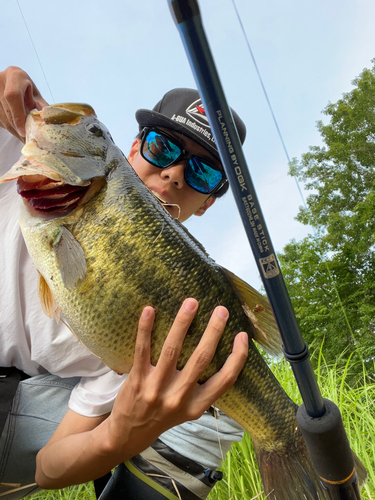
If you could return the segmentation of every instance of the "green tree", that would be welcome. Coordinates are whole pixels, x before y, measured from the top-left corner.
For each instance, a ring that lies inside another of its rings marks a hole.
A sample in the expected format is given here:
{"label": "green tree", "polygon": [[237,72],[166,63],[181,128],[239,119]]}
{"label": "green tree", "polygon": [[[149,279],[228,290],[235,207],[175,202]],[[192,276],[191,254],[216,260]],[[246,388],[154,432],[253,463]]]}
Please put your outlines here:
{"label": "green tree", "polygon": [[326,126],[320,120],[317,125],[324,145],[311,147],[299,163],[295,158],[291,163],[289,172],[305,184],[305,188],[314,192],[307,197],[307,207],[300,209],[297,219],[304,224],[312,225],[318,233],[314,236],[310,236],[299,242],[291,241],[279,256],[284,275],[303,334],[308,342],[325,340],[325,356],[335,360],[345,347],[347,353],[343,360],[351,353],[356,353],[361,348],[365,360],[375,356],[375,129],[375,58],[372,69],[366,69],[353,81],[354,89],[346,94],[335,104],[328,104],[323,113],[331,118]]}

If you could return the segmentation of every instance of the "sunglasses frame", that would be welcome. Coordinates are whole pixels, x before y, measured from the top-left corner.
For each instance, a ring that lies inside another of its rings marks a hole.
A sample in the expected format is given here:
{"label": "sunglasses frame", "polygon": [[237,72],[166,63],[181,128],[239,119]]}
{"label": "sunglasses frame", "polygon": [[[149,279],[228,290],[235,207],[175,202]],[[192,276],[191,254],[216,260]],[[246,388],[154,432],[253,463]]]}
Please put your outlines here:
{"label": "sunglasses frame", "polygon": [[[185,181],[188,186],[201,194],[207,195],[211,195],[221,189],[228,181],[224,172],[216,165],[211,161],[201,157],[192,154],[185,150],[178,140],[174,137],[156,127],[144,127],[142,131],[140,150],[139,150],[142,157],[146,161],[157,168],[164,169],[168,169],[181,160],[185,160],[184,177]],[[180,149],[181,151],[180,155],[167,166],[160,166],[153,163],[150,159],[146,158],[143,152],[143,148],[148,134],[151,132],[155,132],[162,136],[164,136]],[[222,174],[222,178],[214,188],[208,192],[203,192],[191,185],[186,175],[188,162],[194,157],[214,170],[218,171]]]}

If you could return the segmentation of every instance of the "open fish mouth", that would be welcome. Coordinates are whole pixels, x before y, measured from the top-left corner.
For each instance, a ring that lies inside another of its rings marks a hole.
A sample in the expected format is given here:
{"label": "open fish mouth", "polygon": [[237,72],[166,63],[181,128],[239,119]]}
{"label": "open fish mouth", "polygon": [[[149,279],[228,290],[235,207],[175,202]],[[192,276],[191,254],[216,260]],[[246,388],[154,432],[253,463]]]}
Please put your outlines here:
{"label": "open fish mouth", "polygon": [[71,185],[59,180],[51,179],[45,176],[36,174],[38,175],[26,175],[22,176],[17,179],[17,192],[23,198],[26,205],[36,211],[42,214],[57,215],[64,215],[76,208],[84,197],[92,183],[85,186]]}
{"label": "open fish mouth", "polygon": [[[0,183],[17,180],[17,193],[22,197],[24,204],[31,215],[48,219],[67,215],[80,205],[87,202],[105,183],[105,171],[97,168],[102,158],[106,156],[107,146],[104,138],[106,127],[101,128],[97,122],[95,113],[91,106],[84,104],[67,103],[47,106],[40,111],[32,110],[26,120],[26,143],[22,149],[22,155],[18,162],[7,173],[0,177]],[[99,145],[95,134],[99,134],[103,138]],[[79,176],[76,172],[78,167],[82,168]],[[83,140],[78,133],[83,132]]]}

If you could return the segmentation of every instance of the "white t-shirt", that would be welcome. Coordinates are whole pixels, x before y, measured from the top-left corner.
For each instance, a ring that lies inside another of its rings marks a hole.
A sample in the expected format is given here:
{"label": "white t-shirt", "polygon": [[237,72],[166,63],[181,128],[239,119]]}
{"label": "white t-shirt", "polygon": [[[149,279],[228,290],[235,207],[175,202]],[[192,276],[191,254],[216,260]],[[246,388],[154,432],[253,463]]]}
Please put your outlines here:
{"label": "white t-shirt", "polygon": [[[14,366],[32,376],[48,372],[63,378],[77,376],[82,377],[80,382],[72,391],[69,407],[77,413],[87,416],[99,416],[111,410],[117,393],[125,376],[119,376],[83,347],[80,343],[62,323],[58,325],[44,314],[40,305],[37,290],[37,272],[28,254],[18,223],[20,197],[17,193],[15,180],[0,185],[0,367]],[[7,172],[19,158],[23,144],[5,130],[0,128],[0,176]]]}

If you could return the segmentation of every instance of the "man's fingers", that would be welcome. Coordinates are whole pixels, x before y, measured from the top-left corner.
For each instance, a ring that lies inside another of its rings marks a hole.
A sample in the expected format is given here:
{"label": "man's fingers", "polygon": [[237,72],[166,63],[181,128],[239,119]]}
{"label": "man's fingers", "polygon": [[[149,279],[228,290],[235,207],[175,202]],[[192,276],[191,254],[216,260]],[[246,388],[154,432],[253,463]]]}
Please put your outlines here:
{"label": "man's fingers", "polygon": [[25,125],[26,117],[32,109],[36,109],[41,110],[47,103],[42,97],[37,88],[28,75],[24,71],[17,67],[10,67],[0,73],[0,99],[3,112],[0,118],[4,128],[8,130],[14,135],[21,138],[25,137]]}
{"label": "man's fingers", "polygon": [[22,136],[25,137],[25,130],[26,112],[24,104],[24,94],[23,89],[13,87],[9,81],[4,91],[4,101],[3,105],[10,123],[14,125],[15,130]]}
{"label": "man's fingers", "polygon": [[48,105],[48,104],[43,98],[33,82],[30,81],[30,85],[27,86],[24,97],[24,102],[26,114],[28,114],[32,109],[36,109],[40,111],[44,107]]}
{"label": "man's fingers", "polygon": [[244,331],[236,335],[232,352],[225,363],[221,370],[200,386],[202,400],[199,401],[199,405],[205,410],[224,394],[228,389],[234,385],[247,359],[249,346],[248,341],[248,336]]}
{"label": "man's fingers", "polygon": [[223,334],[229,315],[228,310],[222,306],[218,306],[214,311],[212,315],[205,331],[198,345],[183,370],[185,376],[190,383],[197,382],[213,359],[216,349],[222,334]]}
{"label": "man's fingers", "polygon": [[35,108],[39,111],[40,111],[44,108],[42,107],[48,106],[47,100],[46,102],[41,96],[39,98],[35,99]]}
{"label": "man's fingers", "polygon": [[144,308],[138,324],[138,331],[136,341],[134,357],[134,368],[139,371],[143,371],[150,363],[150,351],[151,333],[155,316],[154,310],[150,305]]}
{"label": "man's fingers", "polygon": [[166,371],[176,368],[176,364],[179,357],[185,336],[191,324],[198,309],[198,302],[192,298],[188,298],[183,303],[176,317],[168,335],[164,343],[157,365],[158,368],[162,370],[162,374]]}
{"label": "man's fingers", "polygon": [[5,129],[20,140],[24,142],[24,138],[20,136],[15,128],[15,126],[13,122],[13,121],[12,117],[10,121],[7,115],[7,113],[1,101],[0,102],[0,126]]}
{"label": "man's fingers", "polygon": [[[156,367],[152,367],[150,361],[150,342],[155,313],[151,307],[145,308],[139,322],[133,369],[122,387],[119,397],[130,393],[135,400],[133,410],[137,412],[139,420],[146,422],[148,427],[157,425],[159,430],[154,435],[160,434],[160,422],[163,422],[164,430],[187,420],[194,420],[198,418],[234,384],[246,360],[248,352],[248,342],[246,333],[237,334],[232,351],[221,370],[200,386],[196,383],[211,361],[229,316],[227,309],[223,307],[216,308],[209,322],[200,343],[182,371],[177,371],[176,365],[184,338],[198,308],[196,299],[187,299],[183,304],[166,339]],[[112,414],[127,415],[127,410],[117,398]]]}

